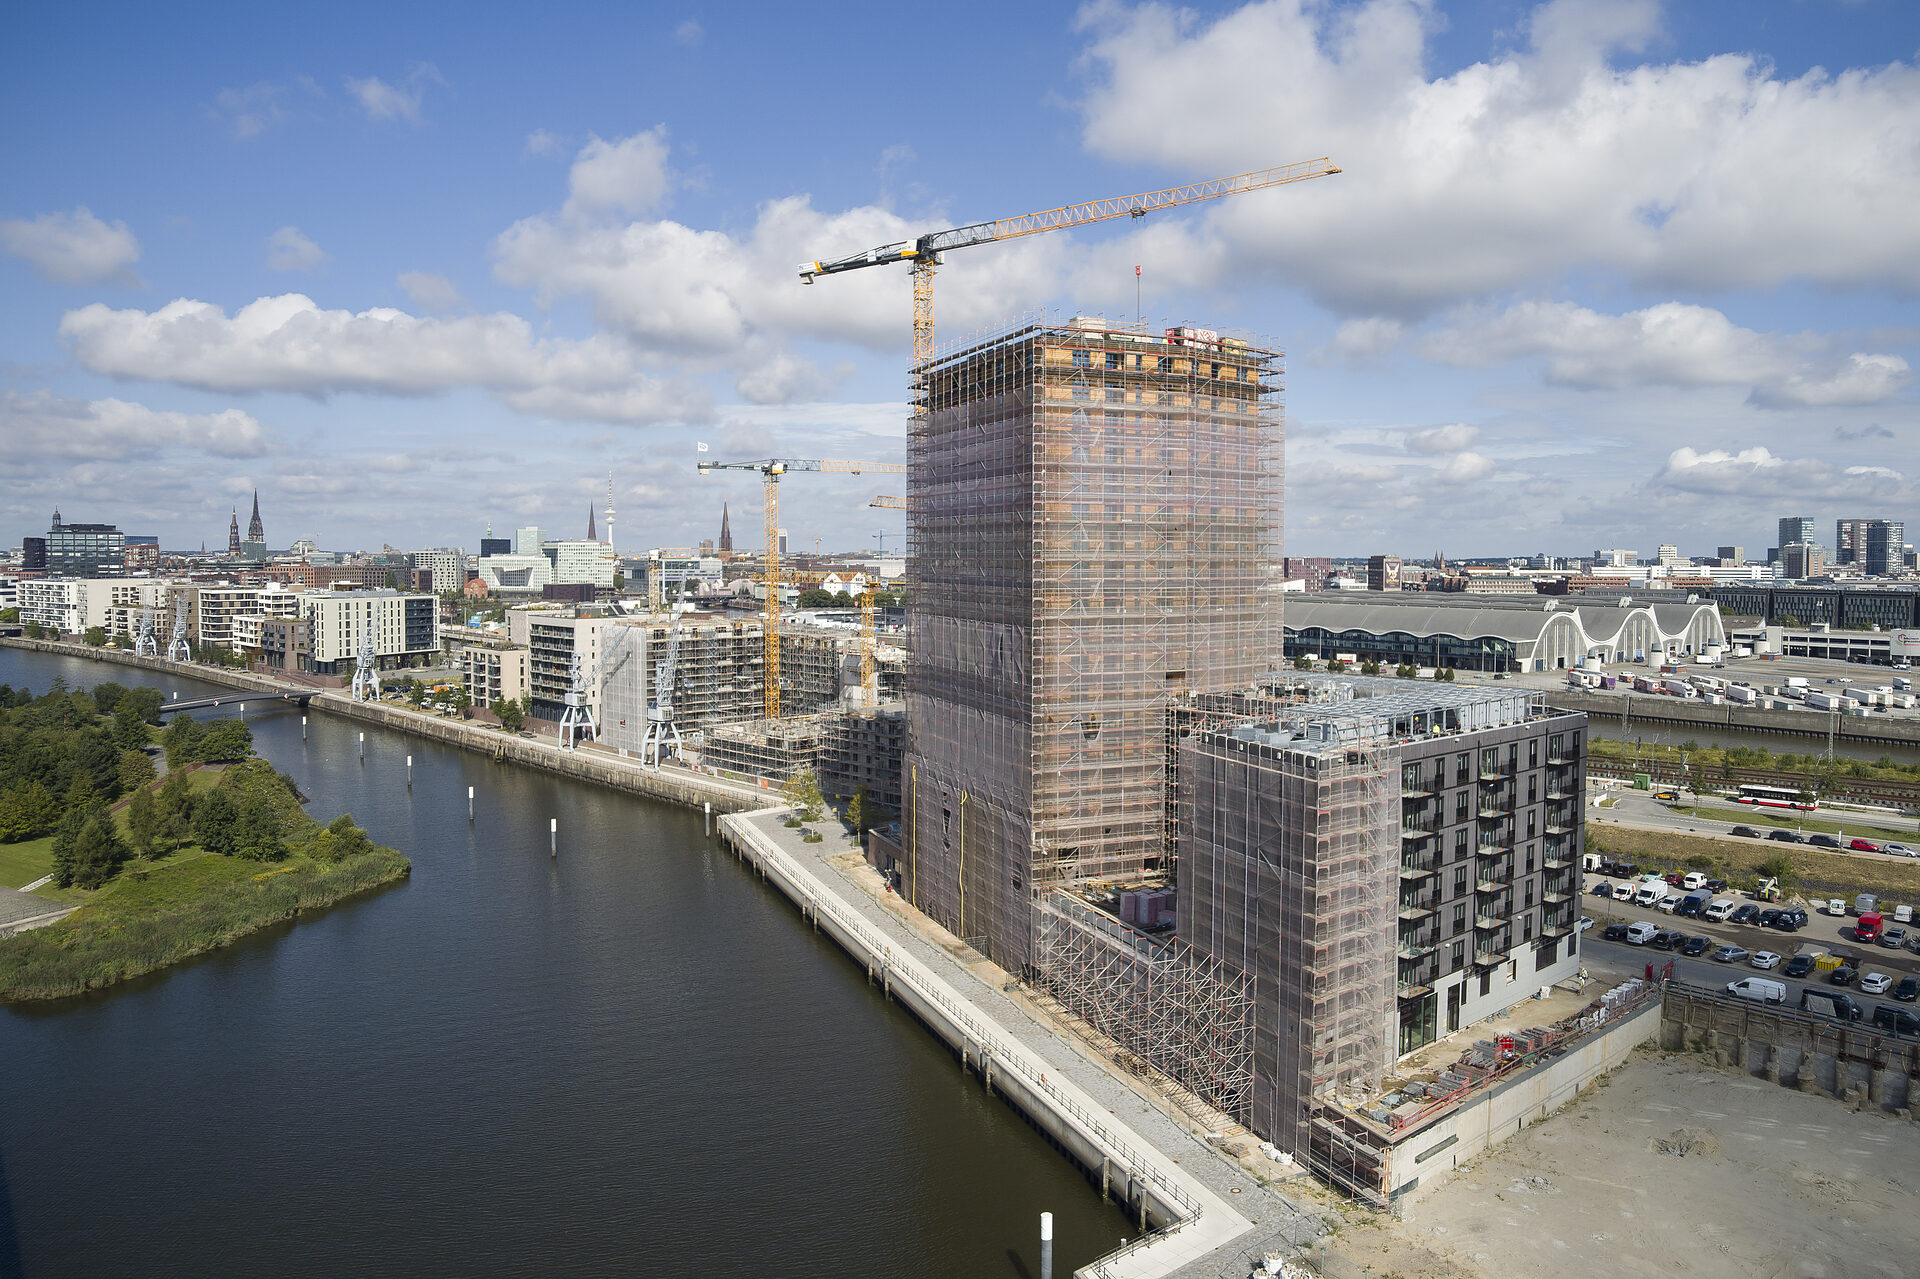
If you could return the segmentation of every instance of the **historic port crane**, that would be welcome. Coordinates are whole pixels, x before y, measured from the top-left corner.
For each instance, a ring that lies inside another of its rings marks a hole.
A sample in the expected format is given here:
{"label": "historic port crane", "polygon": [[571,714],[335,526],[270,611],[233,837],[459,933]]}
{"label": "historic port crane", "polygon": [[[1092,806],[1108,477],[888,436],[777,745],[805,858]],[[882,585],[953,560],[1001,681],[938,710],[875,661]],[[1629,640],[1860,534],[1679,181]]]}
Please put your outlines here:
{"label": "historic port crane", "polygon": [[793,472],[820,472],[850,474],[875,473],[905,474],[903,464],[805,459],[769,459],[730,463],[699,461],[699,474],[728,469],[755,471],[762,475],[764,498],[766,607],[764,625],[765,659],[764,712],[766,719],[778,719],[780,695],[779,644],[780,586],[778,491],[780,476]]}

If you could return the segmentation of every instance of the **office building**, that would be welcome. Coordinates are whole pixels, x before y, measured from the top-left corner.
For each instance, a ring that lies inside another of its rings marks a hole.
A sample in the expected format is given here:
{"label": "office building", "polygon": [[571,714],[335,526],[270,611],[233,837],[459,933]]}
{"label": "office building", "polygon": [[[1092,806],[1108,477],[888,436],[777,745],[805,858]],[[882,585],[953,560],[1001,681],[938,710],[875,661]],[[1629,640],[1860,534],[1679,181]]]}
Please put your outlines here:
{"label": "office building", "polygon": [[48,574],[80,578],[92,578],[117,575],[125,570],[125,540],[119,529],[111,524],[65,522],[56,508],[46,539],[45,570]]}
{"label": "office building", "polygon": [[1868,521],[1864,559],[1864,571],[1871,576],[1890,576],[1904,572],[1906,565],[1903,521],[1876,520]]}
{"label": "office building", "polygon": [[466,560],[464,552],[453,547],[412,553],[410,557],[411,566],[417,573],[423,570],[428,573],[428,580],[424,588],[436,594],[463,590],[466,580]]}
{"label": "office building", "polygon": [[1745,564],[1745,555],[1744,548],[1737,546],[1723,546],[1717,548],[1716,556],[1720,561],[1722,567],[1737,567]]}
{"label": "office building", "polygon": [[1032,961],[1036,898],[1052,885],[1135,874],[1162,865],[1165,852],[1165,709],[1181,693],[1243,688],[1272,669],[1280,654],[1281,426],[1276,403],[1280,356],[1196,328],[1151,335],[1081,316],[1064,325],[1027,324],[941,355],[921,370],[908,446],[913,660],[908,683],[907,810],[903,833],[917,907],[1016,973]]}
{"label": "office building", "polygon": [[552,581],[553,565],[546,555],[537,552],[533,554],[492,555],[481,557],[478,566],[479,580],[483,582],[491,595],[524,595],[537,596]]}
{"label": "office building", "polygon": [[1374,592],[1400,591],[1401,587],[1400,578],[1402,562],[1399,557],[1384,555],[1374,555],[1369,558],[1367,566],[1367,590]]}
{"label": "office building", "polygon": [[1825,549],[1817,544],[1801,542],[1783,545],[1781,549],[1782,575],[1789,579],[1800,580],[1822,576],[1826,572]]}
{"label": "office building", "polygon": [[584,584],[603,590],[612,590],[618,569],[618,555],[611,546],[598,541],[573,539],[554,542],[546,549],[553,562],[551,581],[557,584]]}
{"label": "office building", "polygon": [[535,555],[542,554],[547,535],[545,531],[537,526],[528,526],[516,530],[513,550],[516,555]]}
{"label": "office building", "polygon": [[1782,517],[1778,523],[1778,548],[1783,552],[1788,546],[1796,544],[1817,544],[1817,534],[1813,517],[1805,516]]}

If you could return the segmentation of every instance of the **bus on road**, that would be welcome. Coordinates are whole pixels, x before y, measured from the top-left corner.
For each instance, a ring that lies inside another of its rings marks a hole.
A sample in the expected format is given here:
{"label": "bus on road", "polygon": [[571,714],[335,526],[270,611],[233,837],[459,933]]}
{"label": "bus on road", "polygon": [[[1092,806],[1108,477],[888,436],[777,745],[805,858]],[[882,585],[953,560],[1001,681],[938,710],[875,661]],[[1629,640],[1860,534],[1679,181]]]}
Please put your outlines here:
{"label": "bus on road", "polygon": [[1732,798],[1738,803],[1765,807],[1812,811],[1818,808],[1817,798],[1811,793],[1800,788],[1754,784],[1741,784]]}

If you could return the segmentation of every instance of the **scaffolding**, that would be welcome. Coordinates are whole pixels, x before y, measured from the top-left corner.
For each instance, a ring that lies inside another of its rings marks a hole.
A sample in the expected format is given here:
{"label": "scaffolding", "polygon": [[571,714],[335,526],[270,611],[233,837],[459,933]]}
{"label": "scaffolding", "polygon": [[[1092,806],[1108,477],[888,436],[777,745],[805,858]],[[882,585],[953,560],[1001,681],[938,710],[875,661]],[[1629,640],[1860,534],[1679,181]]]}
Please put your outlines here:
{"label": "scaffolding", "polygon": [[1392,1065],[1397,1011],[1394,942],[1398,820],[1398,751],[1390,741],[1362,723],[1310,721],[1300,730],[1248,725],[1196,734],[1182,744],[1183,858],[1178,931],[1196,949],[1253,978],[1253,1079],[1249,1126],[1294,1156],[1308,1160],[1310,1117],[1318,1101],[1371,1094]]}
{"label": "scaffolding", "polygon": [[780,783],[806,772],[818,773],[827,736],[829,715],[768,719],[720,726],[707,734],[701,749],[701,763],[712,770],[749,779]]}
{"label": "scaffolding", "polygon": [[1095,1031],[1116,1063],[1142,1074],[1145,1067],[1160,1072],[1241,1125],[1249,1122],[1252,1082],[1252,982],[1249,976],[1172,938],[1158,939],[1140,932],[1068,892],[1055,889],[1042,898],[1036,964],[1038,984],[1071,1015]]}
{"label": "scaffolding", "polygon": [[961,936],[982,936],[994,960],[1018,972],[1032,961],[1035,896],[1053,885],[1122,878],[1158,868],[1165,854],[1165,703],[1180,693],[1246,688],[1280,659],[1281,436],[1278,353],[1198,329],[1153,333],[1079,317],[1064,324],[1028,323],[938,354],[919,368],[909,443],[908,510],[914,663],[909,671],[908,846],[920,907]]}

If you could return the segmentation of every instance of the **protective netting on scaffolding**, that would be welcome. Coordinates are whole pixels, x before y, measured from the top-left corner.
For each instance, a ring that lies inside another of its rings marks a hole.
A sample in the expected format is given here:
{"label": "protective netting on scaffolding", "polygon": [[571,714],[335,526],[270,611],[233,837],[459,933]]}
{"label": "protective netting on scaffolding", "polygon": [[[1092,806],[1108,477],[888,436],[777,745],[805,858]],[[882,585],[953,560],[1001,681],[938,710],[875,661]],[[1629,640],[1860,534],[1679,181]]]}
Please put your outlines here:
{"label": "protective netting on scaffolding", "polygon": [[1143,934],[1066,892],[1055,889],[1041,900],[1036,966],[1038,983],[1071,1014],[1103,1037],[1117,1063],[1133,1068],[1152,1067],[1241,1124],[1248,1121],[1252,1075],[1252,983],[1249,976],[1172,938],[1156,938]]}

